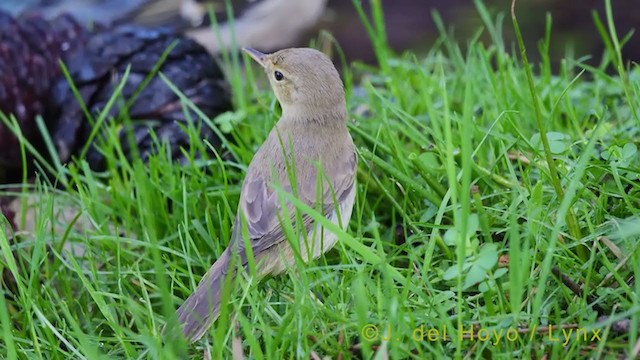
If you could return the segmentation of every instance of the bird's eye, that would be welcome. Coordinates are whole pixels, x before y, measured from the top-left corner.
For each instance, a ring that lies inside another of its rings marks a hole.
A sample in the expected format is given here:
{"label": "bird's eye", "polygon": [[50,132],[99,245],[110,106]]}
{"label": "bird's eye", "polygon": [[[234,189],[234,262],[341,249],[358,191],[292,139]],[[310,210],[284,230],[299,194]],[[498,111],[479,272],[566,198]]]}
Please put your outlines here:
{"label": "bird's eye", "polygon": [[276,81],[280,81],[284,79],[284,75],[279,71],[275,71],[274,74],[274,78],[275,76]]}

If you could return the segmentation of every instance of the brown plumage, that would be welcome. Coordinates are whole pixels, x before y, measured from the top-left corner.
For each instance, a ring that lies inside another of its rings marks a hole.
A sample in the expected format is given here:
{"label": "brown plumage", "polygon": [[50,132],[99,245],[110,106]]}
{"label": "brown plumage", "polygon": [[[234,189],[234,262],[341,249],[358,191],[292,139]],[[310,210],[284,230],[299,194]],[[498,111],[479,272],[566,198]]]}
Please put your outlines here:
{"label": "brown plumage", "polygon": [[[295,207],[287,202],[282,204],[272,184],[277,184],[284,190],[292,193],[306,204],[321,211],[329,219],[345,228],[351,216],[355,194],[355,174],[357,160],[352,140],[347,128],[347,115],[342,80],[328,57],[316,50],[303,48],[282,50],[268,55],[249,49],[244,50],[263,66],[283,110],[281,117],[251,161],[242,188],[238,211],[229,246],[207,273],[194,292],[178,310],[178,318],[185,336],[190,341],[197,341],[219,315],[221,291],[226,281],[233,279],[238,268],[246,268],[248,262],[241,226],[246,224],[251,249],[257,265],[258,275],[277,274],[293,266],[295,262],[292,248],[281,227],[282,209],[285,205],[291,220],[295,224]],[[308,215],[302,214],[303,235],[300,240],[300,254],[305,261],[317,258],[335,244],[336,236],[316,226]]]}

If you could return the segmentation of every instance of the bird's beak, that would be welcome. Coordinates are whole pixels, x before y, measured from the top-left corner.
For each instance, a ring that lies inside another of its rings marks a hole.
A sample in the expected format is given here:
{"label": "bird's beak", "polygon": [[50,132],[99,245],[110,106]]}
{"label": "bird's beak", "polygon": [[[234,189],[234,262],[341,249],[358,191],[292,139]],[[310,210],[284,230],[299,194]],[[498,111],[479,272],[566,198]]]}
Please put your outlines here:
{"label": "bird's beak", "polygon": [[243,48],[243,51],[246,53],[263,67],[263,68],[266,67],[267,55],[261,52],[251,48]]}

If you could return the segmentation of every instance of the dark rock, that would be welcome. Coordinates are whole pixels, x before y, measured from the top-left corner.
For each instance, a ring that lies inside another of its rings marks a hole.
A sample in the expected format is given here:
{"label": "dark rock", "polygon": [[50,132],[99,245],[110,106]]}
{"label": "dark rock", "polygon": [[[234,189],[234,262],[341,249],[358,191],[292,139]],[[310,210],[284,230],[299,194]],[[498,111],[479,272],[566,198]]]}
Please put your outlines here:
{"label": "dark rock", "polygon": [[[36,126],[35,116],[42,115],[61,160],[66,162],[79,155],[93,130],[93,122],[103,110],[108,112],[105,121],[121,124],[129,120],[140,155],[144,160],[155,151],[150,131],[155,131],[159,139],[167,142],[172,154],[180,161],[182,147],[189,148],[189,137],[180,129],[190,121],[201,121],[193,111],[186,117],[180,99],[154,71],[166,51],[173,46],[158,70],[210,118],[231,109],[230,95],[224,76],[213,58],[197,43],[165,29],[149,29],[127,26],[111,29],[99,28],[91,33],[69,16],[61,16],[51,22],[35,16],[17,19],[0,12],[0,111],[6,114],[14,114],[25,137],[38,149],[42,149],[42,138]],[[10,174],[21,166],[18,141],[6,126],[0,123],[0,173]],[[92,140],[86,158],[92,168],[99,170],[105,166],[102,154],[97,150],[95,141],[100,141],[103,131],[98,131],[99,136]],[[105,108],[122,80],[128,67],[130,71],[119,98],[109,110]],[[201,129],[201,137],[218,146],[219,141],[213,132],[205,126],[196,126]],[[59,61],[64,63],[81,99],[77,99],[68,81],[62,74]],[[121,144],[130,157],[135,152],[130,148],[124,130],[120,135]],[[86,119],[83,103],[93,119]],[[151,79],[145,87],[140,87],[151,75]],[[126,104],[130,105],[128,109],[121,109]]]}
{"label": "dark rock", "polygon": [[[49,103],[49,91],[52,85],[61,75],[58,60],[78,48],[86,39],[89,33],[69,16],[62,16],[48,22],[38,17],[23,17],[15,19],[0,11],[0,110],[5,116],[14,115],[24,137],[39,148],[41,144],[41,138],[35,122],[35,117],[40,114],[46,119],[52,115],[52,109]],[[4,167],[7,173],[20,166],[20,150],[17,137],[0,121],[0,167]]]}

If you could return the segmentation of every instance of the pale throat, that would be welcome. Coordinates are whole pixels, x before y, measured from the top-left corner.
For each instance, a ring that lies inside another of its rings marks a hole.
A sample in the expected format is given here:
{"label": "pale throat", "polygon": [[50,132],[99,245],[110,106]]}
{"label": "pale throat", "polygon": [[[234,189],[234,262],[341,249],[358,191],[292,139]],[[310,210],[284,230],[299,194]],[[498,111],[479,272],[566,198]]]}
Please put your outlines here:
{"label": "pale throat", "polygon": [[346,125],[348,116],[344,100],[339,100],[333,103],[312,105],[308,104],[286,104],[281,102],[282,112],[282,117],[295,121],[313,120],[328,125],[332,124],[339,125]]}

